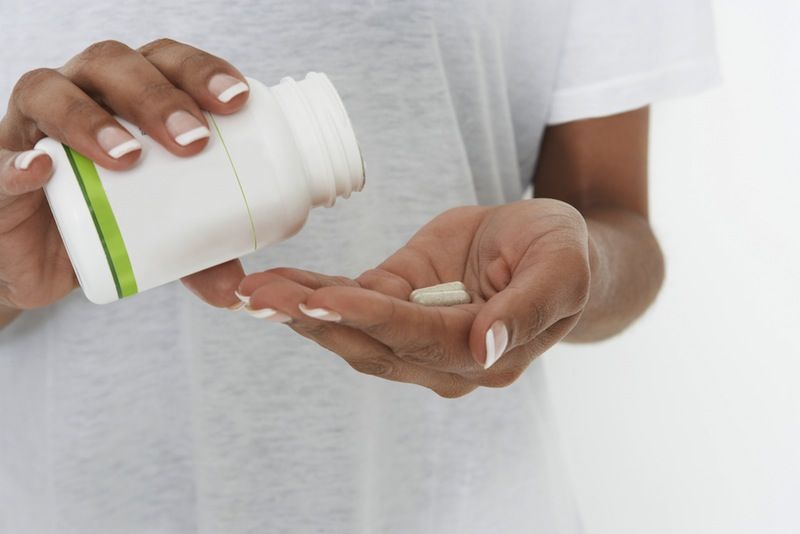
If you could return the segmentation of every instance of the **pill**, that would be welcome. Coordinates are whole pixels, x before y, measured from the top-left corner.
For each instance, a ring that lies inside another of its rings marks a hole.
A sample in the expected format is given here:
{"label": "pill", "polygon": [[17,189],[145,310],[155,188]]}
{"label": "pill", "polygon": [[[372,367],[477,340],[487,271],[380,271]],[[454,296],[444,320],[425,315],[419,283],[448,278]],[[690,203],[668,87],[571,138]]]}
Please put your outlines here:
{"label": "pill", "polygon": [[461,290],[448,290],[444,291],[425,293],[420,293],[410,300],[414,303],[427,306],[450,306],[458,304],[467,304],[471,302],[471,298],[469,294]]}
{"label": "pill", "polygon": [[422,288],[412,291],[409,299],[414,303],[427,306],[449,306],[459,304],[466,304],[471,302],[471,298],[464,285],[459,281],[455,281]]}
{"label": "pill", "polygon": [[452,281],[454,282],[449,282],[426,287],[420,288],[413,291],[410,295],[412,299],[416,294],[423,293],[440,291],[444,290],[457,289],[465,291],[466,289],[463,283],[459,281]]}

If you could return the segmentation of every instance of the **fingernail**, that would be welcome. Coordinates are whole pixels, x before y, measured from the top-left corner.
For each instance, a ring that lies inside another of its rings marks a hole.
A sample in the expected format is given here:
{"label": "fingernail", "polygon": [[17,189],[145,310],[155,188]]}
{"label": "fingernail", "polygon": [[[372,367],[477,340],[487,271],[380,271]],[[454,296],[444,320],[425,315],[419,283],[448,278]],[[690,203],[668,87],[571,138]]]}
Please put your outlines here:
{"label": "fingernail", "polygon": [[507,347],[509,337],[507,328],[502,321],[498,320],[492,324],[490,328],[486,333],[485,343],[486,347],[486,359],[484,365],[484,369],[490,368],[503,354]]}
{"label": "fingernail", "polygon": [[249,304],[250,302],[250,296],[244,295],[242,294],[237,290],[234,291],[236,297],[244,304]]}
{"label": "fingernail", "polygon": [[247,303],[241,301],[227,307],[228,310],[233,311],[238,311],[242,309],[246,304]]}
{"label": "fingernail", "polygon": [[176,143],[182,146],[186,146],[196,141],[210,136],[210,131],[194,116],[188,112],[183,110],[179,110],[172,113],[166,120],[165,124],[168,131],[175,140]]}
{"label": "fingernail", "polygon": [[273,322],[286,323],[291,321],[291,317],[287,315],[270,308],[256,309],[257,310],[252,309],[248,306],[244,306],[245,311],[251,316],[258,319],[266,319]]}
{"label": "fingernail", "polygon": [[219,101],[226,104],[236,96],[245,92],[249,91],[248,85],[235,77],[222,73],[217,73],[209,80],[208,87],[209,91],[216,96]]}
{"label": "fingernail", "polygon": [[14,165],[16,169],[21,170],[27,170],[32,162],[38,157],[46,154],[46,152],[41,150],[33,149],[35,150],[29,150],[18,154],[14,161]]}
{"label": "fingernail", "polygon": [[142,146],[128,131],[116,126],[107,126],[98,131],[97,137],[98,144],[113,158],[117,159],[129,153],[137,150],[141,150]]}
{"label": "fingernail", "polygon": [[299,306],[300,311],[308,317],[330,322],[338,322],[342,319],[341,315],[333,311],[322,308],[308,308],[305,304],[301,303]]}

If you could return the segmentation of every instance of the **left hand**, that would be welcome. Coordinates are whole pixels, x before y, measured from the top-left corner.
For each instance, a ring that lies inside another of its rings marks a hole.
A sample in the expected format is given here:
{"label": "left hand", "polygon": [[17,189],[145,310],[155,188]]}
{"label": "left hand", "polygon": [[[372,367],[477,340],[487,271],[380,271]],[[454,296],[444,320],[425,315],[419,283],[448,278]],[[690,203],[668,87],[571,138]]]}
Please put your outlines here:
{"label": "left hand", "polygon": [[[589,240],[585,221],[577,210],[564,202],[548,199],[532,199],[494,207],[465,206],[448,210],[420,229],[409,242],[380,265],[363,273],[356,280],[287,268],[277,268],[245,277],[239,287],[240,294],[250,296],[250,310],[275,309],[273,320],[289,321],[295,331],[340,355],[356,370],[383,378],[422,385],[446,397],[460,397],[479,386],[502,387],[514,382],[534,359],[569,333],[578,321],[588,300],[590,284]],[[471,295],[473,303],[448,307],[427,307],[407,301],[412,289],[461,280]]]}

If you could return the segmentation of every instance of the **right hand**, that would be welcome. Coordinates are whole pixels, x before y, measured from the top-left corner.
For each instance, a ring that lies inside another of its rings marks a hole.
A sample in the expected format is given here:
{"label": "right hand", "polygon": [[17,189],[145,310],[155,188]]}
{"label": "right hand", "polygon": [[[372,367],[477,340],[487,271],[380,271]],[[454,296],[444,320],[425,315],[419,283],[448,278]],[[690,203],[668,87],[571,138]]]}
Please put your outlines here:
{"label": "right hand", "polygon": [[[158,39],[136,50],[114,40],[95,43],[57,69],[41,68],[26,73],[16,83],[9,101],[7,112],[0,122],[0,305],[17,310],[45,306],[63,297],[78,285],[76,278],[42,190],[52,171],[52,161],[46,153],[30,150],[39,139],[49,136],[73,148],[101,166],[113,170],[124,170],[134,165],[141,153],[141,147],[112,115],[117,115],[135,124],[174,155],[188,157],[200,152],[208,142],[208,124],[201,109],[217,114],[229,114],[241,109],[249,92],[243,91],[224,102],[216,96],[246,79],[239,71],[226,61],[190,46],[167,39]],[[234,291],[244,274],[237,259],[185,278],[184,283],[205,301],[216,306],[228,306],[238,303]],[[181,136],[192,130],[195,135]]]}

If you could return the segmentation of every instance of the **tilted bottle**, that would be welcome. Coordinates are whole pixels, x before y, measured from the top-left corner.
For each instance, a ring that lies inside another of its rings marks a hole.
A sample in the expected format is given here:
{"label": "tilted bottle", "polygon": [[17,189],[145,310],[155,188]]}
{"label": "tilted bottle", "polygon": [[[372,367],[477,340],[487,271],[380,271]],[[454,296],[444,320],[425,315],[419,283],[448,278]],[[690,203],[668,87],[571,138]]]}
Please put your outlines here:
{"label": "tilted bottle", "polygon": [[251,93],[241,111],[226,116],[205,113],[211,133],[207,146],[198,154],[184,159],[173,155],[127,121],[117,118],[143,145],[140,160],[130,169],[118,172],[101,168],[77,152],[48,137],[38,141],[36,148],[46,151],[54,161],[54,173],[44,189],[49,205],[82,289],[89,300],[99,304],[114,301],[244,255],[263,246],[289,238],[302,228],[312,207],[333,205],[336,198],[362,189],[365,178],[364,164],[348,114],[334,86],[323,73],[310,73],[301,81],[285,78],[272,88],[247,77]]}

